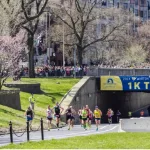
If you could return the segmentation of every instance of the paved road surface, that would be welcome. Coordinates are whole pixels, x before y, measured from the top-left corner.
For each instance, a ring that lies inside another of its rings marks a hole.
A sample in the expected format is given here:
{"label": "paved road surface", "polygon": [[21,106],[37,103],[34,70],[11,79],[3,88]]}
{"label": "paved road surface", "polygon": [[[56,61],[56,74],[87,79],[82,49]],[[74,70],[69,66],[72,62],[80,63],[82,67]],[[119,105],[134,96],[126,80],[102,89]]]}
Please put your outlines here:
{"label": "paved road surface", "polygon": [[[109,125],[107,124],[103,124],[99,127],[99,131],[96,131],[96,129],[95,125],[92,125],[91,129],[87,130],[85,130],[79,125],[75,125],[73,129],[69,131],[66,129],[68,129],[67,127],[61,128],[60,128],[59,132],[57,129],[53,129],[50,131],[45,130],[44,133],[44,138],[45,140],[52,139],[59,139],[72,137],[79,136],[85,136],[95,134],[101,134],[113,132],[119,132],[119,125],[117,124],[113,124]],[[30,132],[30,140],[33,141],[37,141],[41,140],[41,132],[39,131],[35,132]],[[0,146],[6,145],[10,143],[10,135],[6,135],[4,136],[0,136]],[[20,143],[25,142],[27,141],[27,137],[26,133],[21,137],[16,137],[14,134],[13,137],[14,143]],[[21,133],[17,133],[17,135],[21,135]]]}

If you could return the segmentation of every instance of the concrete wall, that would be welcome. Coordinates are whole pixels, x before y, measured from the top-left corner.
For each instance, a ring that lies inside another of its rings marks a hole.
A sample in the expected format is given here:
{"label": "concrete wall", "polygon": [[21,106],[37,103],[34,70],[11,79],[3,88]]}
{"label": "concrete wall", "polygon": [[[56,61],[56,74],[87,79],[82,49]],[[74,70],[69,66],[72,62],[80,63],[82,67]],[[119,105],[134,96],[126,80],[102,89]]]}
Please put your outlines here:
{"label": "concrete wall", "polygon": [[7,83],[3,85],[10,88],[19,88],[20,90],[21,91],[31,93],[37,94],[41,92],[40,87],[40,83],[36,83],[28,84],[24,83],[26,84],[22,83],[18,83],[20,82],[16,83]]}
{"label": "concrete wall", "polygon": [[[81,107],[86,105],[87,104],[89,105],[92,111],[93,111],[95,106],[97,102],[96,101],[97,97],[96,92],[97,88],[96,87],[96,78],[90,77],[85,77],[81,79],[70,91],[67,95],[65,99],[61,102],[61,106],[65,109],[63,113],[63,115],[65,111],[68,107],[68,106],[72,105],[74,109],[75,109],[77,113],[78,112],[78,111]],[[76,117],[75,122],[78,123],[79,123],[79,119],[77,118],[79,118],[78,114],[76,114],[75,119]],[[66,119],[65,114],[62,118],[64,122],[66,120],[65,117]]]}
{"label": "concrete wall", "polygon": [[88,69],[87,74],[89,76],[94,76],[98,77],[96,76],[107,75],[118,75],[116,76],[123,75],[132,75],[130,76],[134,75],[132,76],[137,75],[150,75],[150,69],[122,69],[106,68],[102,68],[92,67]]}
{"label": "concrete wall", "polygon": [[0,105],[2,105],[6,106],[19,110],[21,110],[20,95],[19,96],[20,91],[18,90],[13,90],[15,91],[11,90],[13,91],[0,91]]}
{"label": "concrete wall", "polygon": [[145,117],[147,118],[139,118],[125,119],[121,119],[121,129],[125,131],[130,132],[130,131],[133,132],[150,132],[150,117]]}

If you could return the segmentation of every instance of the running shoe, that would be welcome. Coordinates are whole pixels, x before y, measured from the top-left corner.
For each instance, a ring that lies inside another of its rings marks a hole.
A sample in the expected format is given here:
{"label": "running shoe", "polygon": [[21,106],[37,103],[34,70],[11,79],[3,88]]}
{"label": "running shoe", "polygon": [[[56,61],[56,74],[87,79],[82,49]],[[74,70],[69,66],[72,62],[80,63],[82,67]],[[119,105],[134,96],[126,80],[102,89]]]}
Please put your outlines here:
{"label": "running shoe", "polygon": [[96,128],[96,131],[98,131],[98,128]]}

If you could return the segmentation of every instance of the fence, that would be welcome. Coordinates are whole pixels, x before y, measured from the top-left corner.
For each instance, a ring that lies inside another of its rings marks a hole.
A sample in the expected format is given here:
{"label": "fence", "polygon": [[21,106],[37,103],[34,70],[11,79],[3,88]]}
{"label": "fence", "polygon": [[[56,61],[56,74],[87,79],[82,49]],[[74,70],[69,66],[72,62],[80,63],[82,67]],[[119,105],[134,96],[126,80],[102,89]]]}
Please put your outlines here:
{"label": "fence", "polygon": [[[44,140],[44,130],[43,123],[43,119],[41,118],[40,122],[40,126],[35,130],[33,130],[31,125],[30,125],[28,120],[26,123],[27,124],[26,127],[23,132],[19,135],[18,136],[18,132],[17,134],[13,129],[13,125],[11,121],[10,120],[9,127],[9,133],[7,134],[10,134],[10,143],[13,143],[13,139],[14,135],[18,137],[22,137],[26,132],[27,134],[27,141],[30,141],[30,132],[33,132],[41,130],[41,140]],[[0,134],[0,136],[5,136],[7,133],[3,134]]]}
{"label": "fence", "polygon": [[122,75],[127,76],[125,75],[133,76],[148,75],[149,77],[150,73],[150,69],[135,69],[125,68],[127,69],[121,68],[102,68],[94,67],[90,67],[87,71],[87,76],[93,76],[98,77],[104,75],[113,75],[117,76]]}

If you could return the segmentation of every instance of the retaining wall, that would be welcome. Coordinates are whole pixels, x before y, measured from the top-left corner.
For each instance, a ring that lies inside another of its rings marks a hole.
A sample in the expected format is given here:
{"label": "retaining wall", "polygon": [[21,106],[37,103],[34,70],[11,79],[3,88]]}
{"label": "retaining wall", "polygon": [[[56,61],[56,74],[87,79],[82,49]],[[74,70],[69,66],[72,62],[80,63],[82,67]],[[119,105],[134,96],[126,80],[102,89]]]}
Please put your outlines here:
{"label": "retaining wall", "polygon": [[19,110],[21,110],[20,93],[19,95],[20,91],[18,90],[10,90],[12,91],[5,90],[7,91],[2,90],[1,92],[0,90],[0,105],[2,105],[6,106]]}
{"label": "retaining wall", "polygon": [[16,83],[12,82],[14,83],[7,83],[3,85],[10,88],[19,88],[20,90],[21,91],[31,93],[37,94],[41,92],[40,87],[40,83],[34,83],[30,84],[29,82],[29,84],[25,83],[18,83],[20,82]]}
{"label": "retaining wall", "polygon": [[87,104],[89,105],[92,110],[94,110],[96,103],[97,103],[96,100],[97,95],[95,94],[96,92],[96,79],[92,77],[83,77],[70,91],[66,97],[62,102],[61,105],[65,110],[63,112],[63,118],[62,116],[63,121],[66,121],[66,115],[64,114],[66,109],[68,108],[68,106],[72,105],[74,109],[75,109],[77,113],[75,117],[75,123],[79,123],[79,120],[78,111],[81,107],[86,105]]}

